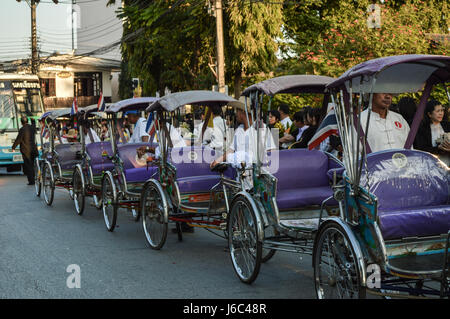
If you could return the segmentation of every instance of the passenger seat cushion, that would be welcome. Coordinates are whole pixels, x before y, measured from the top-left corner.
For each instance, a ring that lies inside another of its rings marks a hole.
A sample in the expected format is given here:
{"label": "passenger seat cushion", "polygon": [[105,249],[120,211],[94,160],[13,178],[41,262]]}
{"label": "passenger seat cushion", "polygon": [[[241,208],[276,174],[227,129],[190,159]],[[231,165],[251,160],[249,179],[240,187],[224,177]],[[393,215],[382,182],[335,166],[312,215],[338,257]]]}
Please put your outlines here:
{"label": "passenger seat cushion", "polygon": [[[411,150],[391,150],[370,154],[367,158],[367,166],[369,173],[369,180],[370,192],[376,196],[378,201],[377,211],[380,224],[380,228],[385,239],[398,239],[404,237],[429,236],[447,233],[450,227],[449,180],[449,169],[434,156],[426,152]],[[360,181],[365,183],[366,177],[364,173]]]}
{"label": "passenger seat cushion", "polygon": [[[409,208],[436,206],[449,204],[449,171],[439,162],[437,158],[426,152],[410,150],[391,150],[370,154],[367,158],[367,165],[369,173],[369,180],[370,192],[377,196],[378,200],[378,211],[394,211]],[[365,173],[361,178],[361,183],[365,183],[366,179]]]}
{"label": "passenger seat cushion", "polygon": [[147,170],[147,167],[131,168],[126,169],[124,173],[127,181],[127,183],[136,183],[144,182],[151,178],[156,178],[157,180],[156,174],[154,177],[153,174],[158,171],[157,167],[155,166],[149,166]]}
{"label": "passenger seat cushion", "polygon": [[146,165],[141,165],[137,163],[136,158],[137,153],[136,152],[137,149],[142,146],[155,147],[157,146],[157,144],[151,143],[130,143],[126,144],[122,144],[118,145],[118,152],[119,156],[123,162],[124,170],[126,170],[132,168],[146,167]]}
{"label": "passenger seat cushion", "polygon": [[188,193],[194,193],[209,192],[213,186],[220,182],[220,176],[216,175],[201,175],[199,176],[195,176],[185,177],[177,179],[179,190],[181,194]]}
{"label": "passenger seat cushion", "polygon": [[[292,149],[290,150],[286,150],[278,151],[278,168],[273,174],[278,180],[278,190],[289,189],[299,189],[329,186],[329,179],[327,175],[328,169],[328,159],[327,155],[320,151],[303,149]],[[269,156],[273,162],[276,160],[276,151],[272,151]]]}
{"label": "passenger seat cushion", "polygon": [[[211,171],[210,167],[210,163],[214,161],[220,154],[213,149],[206,146],[197,146],[195,147],[190,147],[174,148],[170,150],[170,162],[175,166],[177,173],[177,181],[180,193],[190,193],[209,192],[212,187],[220,181],[220,173]],[[232,169],[228,168],[225,174],[231,175],[228,171]]]}
{"label": "passenger seat cushion", "polygon": [[[333,195],[331,187],[327,186],[321,187],[306,188],[294,189],[287,189],[279,190],[276,197],[277,205],[279,210],[283,210],[317,205],[321,205],[324,200]],[[326,203],[329,205],[337,205],[337,202],[333,199]]]}
{"label": "passenger seat cushion", "polygon": [[111,144],[110,142],[97,142],[86,145],[86,151],[90,158],[90,164],[94,175],[99,175],[104,171],[108,171],[114,169],[114,165],[111,160],[107,157],[103,156],[103,152],[111,156],[113,155]]}
{"label": "passenger seat cushion", "polygon": [[379,212],[380,229],[381,229],[384,239],[395,239],[407,237],[424,236],[430,236],[442,234],[446,234],[450,229],[450,206],[423,207],[414,209],[395,210],[387,212]]}
{"label": "passenger seat cushion", "polygon": [[81,152],[81,148],[82,148],[80,143],[68,143],[66,144],[59,144],[55,146],[55,150],[58,155],[58,159],[59,163],[60,164],[62,169],[66,170],[67,169],[72,169],[76,164],[80,162],[80,158],[77,158],[77,153]]}

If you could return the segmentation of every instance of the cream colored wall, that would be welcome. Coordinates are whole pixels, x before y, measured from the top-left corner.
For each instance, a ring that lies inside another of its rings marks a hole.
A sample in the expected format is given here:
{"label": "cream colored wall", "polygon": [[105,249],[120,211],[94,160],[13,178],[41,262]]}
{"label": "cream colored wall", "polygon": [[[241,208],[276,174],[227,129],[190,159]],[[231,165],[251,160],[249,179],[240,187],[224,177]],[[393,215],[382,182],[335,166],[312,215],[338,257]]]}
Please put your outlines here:
{"label": "cream colored wall", "polygon": [[67,78],[63,78],[59,77],[56,74],[55,78],[55,82],[56,96],[59,97],[73,97],[74,95],[74,80],[73,75]]}

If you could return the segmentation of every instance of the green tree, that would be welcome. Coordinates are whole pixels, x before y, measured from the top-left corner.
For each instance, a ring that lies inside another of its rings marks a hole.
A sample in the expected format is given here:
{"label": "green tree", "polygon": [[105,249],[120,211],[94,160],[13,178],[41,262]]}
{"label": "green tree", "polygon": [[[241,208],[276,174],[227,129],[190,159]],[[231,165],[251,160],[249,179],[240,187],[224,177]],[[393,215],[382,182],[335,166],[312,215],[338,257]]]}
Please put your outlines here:
{"label": "green tree", "polygon": [[228,0],[225,11],[226,45],[226,51],[227,79],[233,82],[235,96],[239,96],[244,77],[248,77],[256,74],[272,72],[277,64],[277,57],[278,45],[277,41],[282,35],[281,31],[282,23],[282,6],[277,4],[258,2],[254,3],[246,1],[232,0]]}
{"label": "green tree", "polygon": [[[424,1],[417,0],[395,1],[385,1],[381,5],[381,28],[370,29],[367,25],[367,6],[373,2],[368,0],[352,1],[348,0],[340,1],[322,1],[306,1],[300,4],[290,4],[284,9],[285,35],[293,42],[285,44],[282,48],[285,54],[290,53],[291,57],[284,60],[280,65],[281,71],[277,74],[316,74],[337,77],[356,64],[375,58],[384,56],[406,54],[434,54],[449,55],[449,43],[436,43],[431,39],[430,34],[446,34],[449,26],[449,2],[432,0]],[[310,104],[311,100],[302,102]]]}

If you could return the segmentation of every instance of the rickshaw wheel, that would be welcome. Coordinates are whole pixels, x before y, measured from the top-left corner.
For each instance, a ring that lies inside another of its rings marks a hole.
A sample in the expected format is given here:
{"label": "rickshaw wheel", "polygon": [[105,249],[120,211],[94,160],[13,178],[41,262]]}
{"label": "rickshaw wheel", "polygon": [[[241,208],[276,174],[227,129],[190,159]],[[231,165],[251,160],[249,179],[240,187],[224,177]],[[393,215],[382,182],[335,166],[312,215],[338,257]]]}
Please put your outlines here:
{"label": "rickshaw wheel", "polygon": [[101,198],[99,200],[99,196],[95,195],[93,195],[93,199],[95,208],[99,209],[98,210],[102,209],[102,205]]}
{"label": "rickshaw wheel", "polygon": [[318,299],[361,299],[366,297],[366,292],[364,288],[361,284],[361,275],[358,265],[357,257],[353,246],[346,231],[337,223],[331,222],[320,231],[314,247],[314,277],[316,293]]}
{"label": "rickshaw wheel", "polygon": [[42,185],[41,182],[41,174],[40,163],[38,158],[36,158],[35,161],[34,171],[35,177],[35,193],[37,197],[40,197]]}
{"label": "rickshaw wheel", "polygon": [[144,187],[141,197],[141,207],[143,231],[144,231],[145,237],[148,243],[152,249],[158,250],[162,248],[167,238],[168,227],[167,218],[168,220],[167,204],[161,189],[154,182],[149,182]]}
{"label": "rickshaw wheel", "polygon": [[[262,257],[261,262],[264,263],[270,260],[274,255],[276,251],[275,249],[270,249],[262,248]],[[265,238],[271,237],[277,235],[278,233],[273,226],[266,228],[265,233]]]}
{"label": "rickshaw wheel", "polygon": [[257,239],[259,238],[256,214],[253,210],[252,206],[247,198],[240,196],[232,202],[230,217],[228,225],[228,239],[230,254],[234,270],[242,282],[250,284],[255,280],[259,272],[262,260],[262,243]]}
{"label": "rickshaw wheel", "polygon": [[54,190],[55,188],[54,183],[54,179],[53,170],[50,163],[49,162],[45,162],[43,168],[42,179],[43,187],[44,199],[47,205],[51,207],[54,197]]}
{"label": "rickshaw wheel", "polygon": [[137,209],[133,208],[132,210],[131,208],[131,212],[133,217],[133,221],[138,222],[141,216],[140,211]]}
{"label": "rickshaw wheel", "polygon": [[73,198],[76,211],[78,215],[82,215],[84,211],[85,201],[85,187],[84,176],[82,172],[79,167],[76,167],[74,172],[73,179]]}
{"label": "rickshaw wheel", "polygon": [[117,204],[117,193],[113,178],[110,172],[106,172],[108,173],[104,175],[102,182],[102,209],[104,217],[105,224],[108,230],[108,231],[112,232],[116,226],[117,214],[118,207]]}

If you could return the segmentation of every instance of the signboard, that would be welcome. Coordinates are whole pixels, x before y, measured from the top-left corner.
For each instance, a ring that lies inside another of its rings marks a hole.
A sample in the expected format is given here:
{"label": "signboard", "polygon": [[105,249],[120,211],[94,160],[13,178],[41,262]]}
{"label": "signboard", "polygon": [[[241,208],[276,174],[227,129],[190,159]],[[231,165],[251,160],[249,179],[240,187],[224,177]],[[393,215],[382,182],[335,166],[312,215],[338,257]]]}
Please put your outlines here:
{"label": "signboard", "polygon": [[18,89],[25,88],[35,88],[40,89],[40,85],[39,82],[30,82],[24,81],[18,82],[13,81],[12,84],[13,88],[20,88]]}

